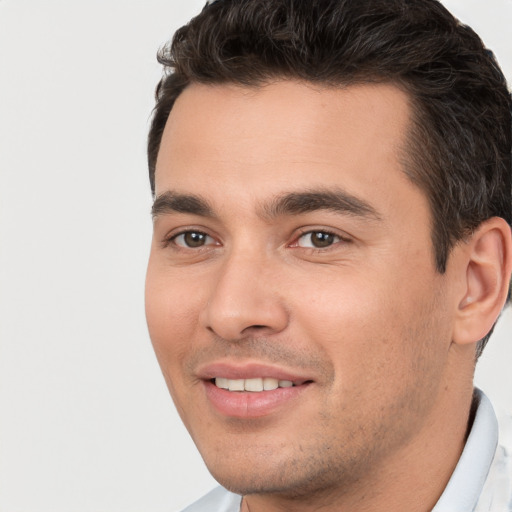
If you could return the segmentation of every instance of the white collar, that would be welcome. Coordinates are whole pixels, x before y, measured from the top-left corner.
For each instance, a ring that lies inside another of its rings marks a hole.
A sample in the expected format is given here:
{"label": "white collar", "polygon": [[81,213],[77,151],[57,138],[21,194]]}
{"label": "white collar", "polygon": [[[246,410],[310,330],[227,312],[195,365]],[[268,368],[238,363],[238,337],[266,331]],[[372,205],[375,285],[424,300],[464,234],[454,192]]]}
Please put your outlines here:
{"label": "white collar", "polygon": [[476,410],[474,420],[464,450],[445,490],[435,506],[432,512],[472,512],[476,507],[492,464],[498,442],[498,423],[492,405],[483,392],[475,388],[473,406]]}

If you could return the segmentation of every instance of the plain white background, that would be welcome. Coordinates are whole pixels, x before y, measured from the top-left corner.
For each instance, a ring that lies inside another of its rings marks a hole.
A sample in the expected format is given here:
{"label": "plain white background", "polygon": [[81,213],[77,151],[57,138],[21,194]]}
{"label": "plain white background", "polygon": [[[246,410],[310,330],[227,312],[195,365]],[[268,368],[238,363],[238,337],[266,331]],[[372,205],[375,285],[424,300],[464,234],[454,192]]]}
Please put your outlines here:
{"label": "plain white background", "polygon": [[[146,171],[145,142],[155,85],[161,73],[154,56],[158,47],[204,5],[201,0],[46,0],[0,0],[0,512],[154,512],[178,510],[214,485],[172,406],[147,336],[143,308],[144,272],[151,234],[150,209],[151,199]],[[476,29],[498,56],[508,77],[512,79],[512,0],[446,0],[453,12]],[[479,366],[476,382],[489,393],[499,410],[512,414],[512,312],[507,310]]]}

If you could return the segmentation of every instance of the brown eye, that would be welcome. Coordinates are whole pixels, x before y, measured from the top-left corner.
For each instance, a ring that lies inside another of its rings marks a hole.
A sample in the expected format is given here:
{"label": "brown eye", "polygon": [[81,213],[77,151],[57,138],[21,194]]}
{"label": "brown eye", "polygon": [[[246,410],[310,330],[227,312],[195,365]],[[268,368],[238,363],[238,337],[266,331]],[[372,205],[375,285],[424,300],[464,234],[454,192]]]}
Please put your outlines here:
{"label": "brown eye", "polygon": [[323,231],[312,231],[303,234],[298,240],[297,245],[301,247],[310,248],[326,248],[340,241],[340,237],[331,233]]}
{"label": "brown eye", "polygon": [[213,238],[206,234],[198,231],[188,231],[183,233],[182,233],[173,238],[174,243],[180,247],[189,248],[198,248],[202,247],[206,245],[212,244]]}

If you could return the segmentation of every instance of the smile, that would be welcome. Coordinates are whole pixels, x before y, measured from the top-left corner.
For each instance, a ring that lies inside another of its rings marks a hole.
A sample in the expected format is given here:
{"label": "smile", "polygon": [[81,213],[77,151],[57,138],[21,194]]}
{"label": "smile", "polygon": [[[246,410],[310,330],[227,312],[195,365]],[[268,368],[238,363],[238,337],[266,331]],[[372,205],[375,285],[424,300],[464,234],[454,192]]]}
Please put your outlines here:
{"label": "smile", "polygon": [[290,388],[301,383],[296,384],[289,380],[279,380],[276,378],[269,377],[261,378],[235,379],[230,379],[222,377],[213,378],[213,383],[219,388],[235,392],[254,392],[256,393],[266,391],[271,391],[280,388]]}
{"label": "smile", "polygon": [[219,361],[209,362],[197,368],[195,375],[202,384],[202,388],[207,406],[215,414],[225,418],[254,419],[281,413],[297,404],[299,397],[309,393],[316,388],[314,376],[283,367],[253,361],[237,362],[217,360]]}
{"label": "smile", "polygon": [[255,377],[243,379],[230,379],[223,377],[218,377],[203,381],[203,387],[208,402],[218,414],[224,417],[238,418],[243,419],[257,418],[283,412],[287,407],[291,407],[299,397],[308,390],[313,382],[309,380],[300,380],[296,381],[265,377]]}

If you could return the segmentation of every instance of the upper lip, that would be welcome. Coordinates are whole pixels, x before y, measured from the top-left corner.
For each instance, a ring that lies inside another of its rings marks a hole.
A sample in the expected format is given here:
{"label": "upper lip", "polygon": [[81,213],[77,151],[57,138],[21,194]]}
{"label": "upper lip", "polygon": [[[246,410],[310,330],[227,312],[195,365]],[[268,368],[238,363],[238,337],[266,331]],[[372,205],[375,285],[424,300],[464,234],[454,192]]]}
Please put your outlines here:
{"label": "upper lip", "polygon": [[282,368],[274,365],[254,362],[242,363],[237,363],[221,361],[200,365],[197,371],[197,376],[203,380],[210,380],[217,377],[222,377],[232,380],[239,379],[262,378],[274,378],[278,380],[287,380],[297,384],[301,384],[307,381],[314,380],[309,376],[295,371]]}

